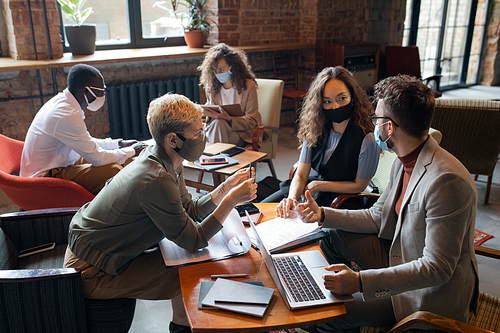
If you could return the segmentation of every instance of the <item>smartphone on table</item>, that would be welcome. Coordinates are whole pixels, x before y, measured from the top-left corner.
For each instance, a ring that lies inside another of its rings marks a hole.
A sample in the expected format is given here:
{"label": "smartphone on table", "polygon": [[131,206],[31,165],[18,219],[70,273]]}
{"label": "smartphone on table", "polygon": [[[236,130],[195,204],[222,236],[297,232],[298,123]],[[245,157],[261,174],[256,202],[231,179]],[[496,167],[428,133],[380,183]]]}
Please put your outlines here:
{"label": "smartphone on table", "polygon": [[225,157],[218,157],[214,158],[204,158],[200,159],[200,164],[202,165],[221,164],[226,164],[228,163],[228,159]]}
{"label": "smartphone on table", "polygon": [[260,210],[255,204],[251,203],[246,203],[242,204],[235,206],[235,208],[238,212],[238,213],[241,217],[246,216],[245,211],[248,211],[249,214],[252,214],[260,212]]}

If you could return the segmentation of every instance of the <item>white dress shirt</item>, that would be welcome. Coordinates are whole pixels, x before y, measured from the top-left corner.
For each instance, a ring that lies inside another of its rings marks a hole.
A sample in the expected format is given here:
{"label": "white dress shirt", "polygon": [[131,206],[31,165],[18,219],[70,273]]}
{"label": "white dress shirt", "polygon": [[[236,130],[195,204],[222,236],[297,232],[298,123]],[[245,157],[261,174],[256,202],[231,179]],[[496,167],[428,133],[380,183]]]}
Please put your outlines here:
{"label": "white dress shirt", "polygon": [[22,154],[20,170],[20,177],[41,177],[46,175],[51,168],[64,167],[74,164],[81,156],[95,167],[113,163],[123,164],[129,157],[136,155],[133,147],[119,148],[118,140],[93,138],[88,132],[84,120],[84,113],[76,99],[67,88],[65,90],[46,102],[36,115],[27,133]]}

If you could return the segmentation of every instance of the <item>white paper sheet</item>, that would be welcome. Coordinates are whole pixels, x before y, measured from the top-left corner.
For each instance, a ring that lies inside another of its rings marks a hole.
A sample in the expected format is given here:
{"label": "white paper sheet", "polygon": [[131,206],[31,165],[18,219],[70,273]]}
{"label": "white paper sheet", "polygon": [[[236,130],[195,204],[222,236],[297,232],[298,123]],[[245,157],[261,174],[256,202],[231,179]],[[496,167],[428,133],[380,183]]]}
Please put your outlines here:
{"label": "white paper sheet", "polygon": [[[317,223],[304,223],[298,218],[290,218],[284,219],[279,217],[257,225],[255,225],[263,242],[270,251],[300,238],[302,238],[313,233],[320,232]],[[248,234],[253,244],[256,246],[257,242],[252,230],[248,229]]]}
{"label": "white paper sheet", "polygon": [[223,228],[209,240],[208,246],[193,253],[186,250],[180,247],[173,242],[165,238],[158,244],[167,267],[178,266],[200,262],[217,260],[246,253],[251,246],[251,242],[249,238],[237,211],[233,209],[223,224]]}

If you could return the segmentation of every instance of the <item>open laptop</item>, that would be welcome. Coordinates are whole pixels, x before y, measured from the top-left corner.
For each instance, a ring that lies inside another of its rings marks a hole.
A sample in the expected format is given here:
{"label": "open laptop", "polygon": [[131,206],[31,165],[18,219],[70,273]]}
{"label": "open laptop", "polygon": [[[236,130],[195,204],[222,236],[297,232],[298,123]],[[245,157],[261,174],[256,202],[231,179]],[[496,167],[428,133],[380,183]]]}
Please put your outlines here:
{"label": "open laptop", "polygon": [[340,302],[344,302],[353,300],[352,295],[335,295],[325,288],[322,275],[328,272],[323,268],[329,265],[321,252],[317,250],[289,253],[271,255],[269,251],[264,245],[254,223],[246,212],[247,217],[257,240],[258,245],[265,264],[288,307],[292,310],[314,306],[331,304]]}

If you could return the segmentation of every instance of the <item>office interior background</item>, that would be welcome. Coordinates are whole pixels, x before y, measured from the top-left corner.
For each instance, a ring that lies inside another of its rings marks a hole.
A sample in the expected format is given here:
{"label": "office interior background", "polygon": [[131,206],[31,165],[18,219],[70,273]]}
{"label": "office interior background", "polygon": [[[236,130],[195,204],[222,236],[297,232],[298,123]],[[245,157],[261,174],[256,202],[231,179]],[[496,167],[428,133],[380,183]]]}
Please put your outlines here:
{"label": "office interior background", "polygon": [[[500,98],[500,76],[500,0],[301,0],[208,0],[207,4],[218,26],[211,29],[208,40],[209,45],[223,42],[232,46],[265,45],[266,51],[248,52],[249,61],[258,78],[276,78],[274,67],[277,59],[288,59],[289,68],[297,68],[298,88],[306,90],[314,75],[328,60],[325,51],[327,45],[336,44],[354,49],[368,45],[378,45],[378,62],[352,68],[362,79],[375,74],[379,80],[384,76],[385,47],[389,45],[418,45],[421,63],[422,77],[438,74],[442,75],[440,88],[444,93],[443,98]],[[125,56],[130,49],[176,46],[184,42],[167,11],[154,7],[155,0],[87,0],[86,6],[91,6],[94,12],[86,21],[97,26],[97,50],[118,50]],[[0,65],[3,57],[21,60],[60,58],[70,49],[64,39],[64,24],[70,24],[59,11],[55,0],[32,0],[30,10],[25,0],[1,0],[0,13]],[[44,102],[66,87],[66,78],[71,65],[52,69],[31,67],[13,71],[0,71],[0,134],[23,141],[34,116]],[[202,56],[149,60],[145,58],[132,61],[92,64],[101,71],[108,87],[126,84],[198,76],[197,66],[204,60]],[[279,178],[287,177],[288,170],[298,157],[293,131],[294,108],[284,106],[281,115],[280,153],[275,162]],[[478,203],[478,225],[496,237],[484,244],[500,249],[500,210],[498,176],[500,170],[496,170],[489,206]],[[117,135],[107,104],[97,112],[86,112],[86,121],[90,135],[101,138]],[[500,265],[487,260],[481,268],[489,293],[499,298],[497,281]],[[142,330],[151,318],[152,305],[145,302],[142,309],[138,306],[137,332]],[[16,207],[0,192],[0,213],[10,212]],[[274,46],[284,43],[313,45],[303,48],[280,50]],[[484,183],[478,182],[479,197],[484,196]],[[258,177],[264,177],[268,171],[259,166]],[[199,102],[204,102],[203,91],[199,91]]]}
{"label": "office interior background", "polygon": [[[499,39],[500,31],[500,2],[496,0],[410,0],[406,1],[360,0],[339,1],[325,0],[277,0],[208,0],[207,4],[218,26],[211,29],[208,44],[224,42],[232,46],[253,45],[268,46],[266,51],[248,53],[249,61],[258,78],[274,78],[273,59],[289,59],[289,66],[297,64],[299,89],[306,90],[313,76],[329,59],[323,56],[326,45],[338,44],[350,47],[373,43],[381,46],[375,71],[358,69],[359,76],[376,74],[378,79],[383,77],[385,46],[390,45],[418,45],[423,77],[433,74],[442,74],[441,89],[456,88],[474,84],[493,85],[500,83]],[[85,23],[97,24],[97,50],[116,49],[124,57],[131,48],[164,46],[182,43],[182,38],[175,38],[176,32],[166,11],[153,6],[155,0],[131,0],[107,1],[88,0],[85,4],[94,10]],[[0,30],[1,56],[21,60],[35,59],[33,33],[36,43],[36,59],[61,58],[68,45],[61,43],[66,18],[58,10],[55,0],[31,1],[31,9],[21,0],[2,0]],[[51,70],[33,67],[18,71],[0,72],[0,133],[16,139],[23,140],[30,123],[43,102],[65,87],[69,65]],[[172,57],[159,60],[138,60],[127,62],[94,64],[102,73],[107,85],[112,86],[138,81],[147,82],[161,79],[199,75],[197,68],[203,57]],[[111,135],[108,109],[106,104],[100,111],[88,115],[87,124],[90,134],[98,138]],[[307,43],[314,47],[293,50],[273,51],[273,46],[282,43]],[[294,109],[284,109],[281,118],[282,125],[290,125],[293,121]],[[31,32],[29,9],[34,28]],[[204,102],[202,90],[199,102]]]}

